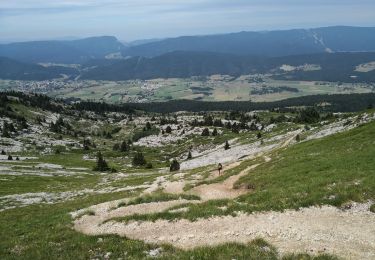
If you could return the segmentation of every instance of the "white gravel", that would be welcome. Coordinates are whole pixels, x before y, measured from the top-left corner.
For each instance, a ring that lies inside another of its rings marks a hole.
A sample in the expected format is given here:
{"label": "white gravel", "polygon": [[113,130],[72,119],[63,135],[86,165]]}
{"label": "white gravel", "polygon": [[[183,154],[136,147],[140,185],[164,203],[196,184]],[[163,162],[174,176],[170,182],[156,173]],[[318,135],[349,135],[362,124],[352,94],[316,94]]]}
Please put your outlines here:
{"label": "white gravel", "polygon": [[[239,213],[235,216],[214,217],[207,219],[199,219],[193,222],[183,219],[174,221],[158,220],[154,222],[140,221],[125,223],[110,221],[103,224],[103,220],[119,216],[120,212],[114,212],[107,218],[108,214],[103,206],[91,207],[97,210],[95,216],[85,216],[75,221],[75,229],[85,234],[92,235],[117,234],[132,239],[142,240],[148,243],[164,244],[168,243],[180,248],[186,249],[203,246],[213,246],[229,242],[246,243],[257,238],[262,238],[276,246],[281,254],[304,252],[311,254],[326,253],[334,254],[344,258],[353,259],[375,259],[375,214],[369,211],[370,202],[365,204],[356,204],[349,210],[344,211],[331,206],[313,207],[297,210],[288,210],[284,212],[269,212],[249,214]],[[138,213],[142,209],[147,209],[147,213],[158,212],[174,205],[167,203],[151,203],[132,206],[139,210],[135,211],[130,209],[121,209],[123,214],[129,215]]]}

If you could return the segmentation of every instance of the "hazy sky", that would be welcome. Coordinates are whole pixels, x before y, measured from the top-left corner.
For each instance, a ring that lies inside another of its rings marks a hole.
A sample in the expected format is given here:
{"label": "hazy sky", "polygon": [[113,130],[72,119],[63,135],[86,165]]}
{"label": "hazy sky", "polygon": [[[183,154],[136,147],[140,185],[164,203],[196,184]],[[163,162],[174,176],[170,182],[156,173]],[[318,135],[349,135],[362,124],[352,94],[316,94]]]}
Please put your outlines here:
{"label": "hazy sky", "polygon": [[113,35],[124,41],[149,38],[159,38],[184,35],[208,34],[249,30],[264,30],[294,28],[308,28],[321,26],[340,25],[375,26],[375,0],[122,0],[24,0],[0,0],[0,41],[62,38],[69,36],[83,37],[97,35]]}

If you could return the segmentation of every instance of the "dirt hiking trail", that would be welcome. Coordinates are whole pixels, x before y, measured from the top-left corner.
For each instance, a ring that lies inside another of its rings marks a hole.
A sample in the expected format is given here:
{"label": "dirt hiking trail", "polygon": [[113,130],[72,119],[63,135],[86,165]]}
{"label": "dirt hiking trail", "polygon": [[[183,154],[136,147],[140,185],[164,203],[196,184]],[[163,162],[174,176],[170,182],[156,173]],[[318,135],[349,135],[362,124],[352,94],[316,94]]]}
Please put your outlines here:
{"label": "dirt hiking trail", "polygon": [[257,167],[259,164],[254,165],[250,166],[240,172],[239,174],[231,176],[222,182],[220,183],[206,184],[198,186],[192,189],[190,193],[197,195],[204,201],[218,199],[232,199],[249,192],[251,190],[242,188],[240,189],[234,189],[233,186],[235,182],[245,175],[251,170]]}
{"label": "dirt hiking trail", "polygon": [[326,253],[335,254],[347,259],[375,259],[375,214],[369,211],[369,204],[356,204],[349,210],[343,210],[330,206],[304,208],[298,211],[290,210],[283,212],[271,212],[248,214],[240,213],[236,216],[213,217],[209,219],[199,219],[193,222],[183,219],[174,221],[160,220],[153,222],[147,222],[135,221],[127,223],[110,221],[105,223],[102,222],[112,217],[145,213],[160,212],[173,206],[188,202],[183,200],[166,202],[150,203],[130,206],[107,212],[111,205],[104,203],[90,208],[95,211],[95,216],[86,215],[74,221],[74,228],[84,234],[93,235],[116,234],[133,239],[138,239],[150,243],[169,243],[177,247],[185,249],[208,245],[212,246],[228,242],[236,242],[245,243],[257,238],[262,238],[276,246],[281,254],[292,252],[306,252],[311,254]]}
{"label": "dirt hiking trail", "polygon": [[[149,214],[167,211],[174,212],[188,208],[172,209],[172,207],[188,203],[200,203],[211,200],[220,199],[232,199],[251,191],[244,188],[234,189],[233,186],[238,179],[255,169],[260,164],[253,164],[236,175],[230,176],[222,182],[200,185],[191,189],[186,193],[200,196],[201,200],[187,200],[181,199],[163,202],[156,202],[118,207],[120,202],[129,203],[130,199],[119,200],[100,204],[72,213],[74,220],[74,229],[88,235],[94,235],[117,234],[132,239],[142,240],[148,243],[164,244],[168,243],[179,248],[186,249],[203,246],[213,246],[229,242],[247,243],[257,238],[262,238],[276,246],[281,255],[289,253],[305,252],[309,254],[327,253],[336,255],[345,259],[375,259],[375,214],[369,211],[371,202],[362,204],[354,203],[350,209],[342,210],[332,206],[312,207],[295,210],[287,210],[283,212],[260,212],[249,214],[239,212],[233,216],[217,216],[192,222],[186,219],[181,219],[170,221],[161,219],[154,222],[144,221],[117,222],[111,219],[118,217],[129,216],[136,214]],[[177,194],[184,193],[183,188],[188,181],[183,180],[183,173],[179,181],[167,181],[163,176],[158,178],[145,193],[151,193],[159,188],[163,188],[165,192]],[[277,149],[281,149],[289,145],[295,138],[298,132],[281,142]],[[237,161],[224,166],[224,172],[240,165],[241,162]],[[210,175],[206,180],[211,181],[219,177],[217,171],[212,171]],[[272,160],[267,154],[261,153],[256,157],[263,156],[265,163]],[[83,214],[89,210],[96,214]]]}

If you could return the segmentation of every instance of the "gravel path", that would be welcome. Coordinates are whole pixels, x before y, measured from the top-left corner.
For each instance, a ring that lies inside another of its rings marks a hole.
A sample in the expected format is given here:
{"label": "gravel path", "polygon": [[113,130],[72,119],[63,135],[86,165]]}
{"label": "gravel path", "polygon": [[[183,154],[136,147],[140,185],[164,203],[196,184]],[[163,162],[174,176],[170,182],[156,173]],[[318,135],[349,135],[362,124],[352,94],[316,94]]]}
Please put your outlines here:
{"label": "gravel path", "polygon": [[163,188],[165,192],[173,194],[179,194],[184,192],[184,190],[183,189],[186,183],[184,180],[180,180],[178,181],[174,181],[172,182],[168,181],[162,184],[162,188]]}
{"label": "gravel path", "polygon": [[[72,217],[77,219],[74,222],[74,228],[78,231],[91,235],[102,234],[106,233],[106,229],[107,223],[103,224],[103,222],[107,220],[112,218],[119,217],[128,216],[136,214],[145,214],[161,212],[175,206],[186,203],[198,203],[201,201],[192,200],[188,200],[182,199],[163,202],[156,202],[139,204],[120,207],[117,206],[122,202],[126,203],[130,201],[130,199],[123,199],[104,203],[100,204],[84,209],[71,213]],[[84,215],[79,218],[78,217],[83,213],[87,211],[91,211],[96,212],[94,216],[88,215]]]}
{"label": "gravel path", "polygon": [[[85,216],[75,221],[75,229],[83,233],[90,235],[117,234],[132,239],[138,239],[150,243],[169,243],[177,247],[185,249],[208,245],[212,246],[228,242],[236,242],[245,243],[260,237],[276,246],[282,255],[289,252],[306,252],[311,254],[326,253],[334,254],[347,259],[375,259],[375,214],[369,211],[369,203],[365,204],[356,204],[349,210],[344,211],[331,206],[305,208],[298,211],[290,210],[283,212],[271,212],[251,214],[239,214],[235,216],[214,217],[209,219],[200,219],[194,222],[186,220],[169,221],[161,220],[154,222],[132,222],[128,223],[108,222],[100,225],[101,221],[109,215],[101,211],[97,211],[95,216]],[[176,201],[138,205],[122,208],[120,213],[115,211],[111,215],[128,215],[141,212],[159,212],[169,207],[184,202]]]}
{"label": "gravel path", "polygon": [[227,178],[224,182],[205,185],[201,185],[194,188],[189,192],[199,196],[203,201],[218,199],[232,199],[237,197],[250,191],[247,189],[234,189],[233,186],[236,181],[241,177],[247,174],[251,170],[257,167],[259,164],[254,165],[250,166],[245,169],[238,174]]}

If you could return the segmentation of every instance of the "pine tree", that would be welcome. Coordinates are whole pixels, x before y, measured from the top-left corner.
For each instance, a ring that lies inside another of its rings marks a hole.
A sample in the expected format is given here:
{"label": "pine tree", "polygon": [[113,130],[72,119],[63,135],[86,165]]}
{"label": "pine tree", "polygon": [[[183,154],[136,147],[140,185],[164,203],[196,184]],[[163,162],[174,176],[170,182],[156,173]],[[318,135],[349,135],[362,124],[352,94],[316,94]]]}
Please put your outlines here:
{"label": "pine tree", "polygon": [[90,139],[84,139],[83,142],[83,149],[86,150],[90,150],[90,146],[92,145]]}
{"label": "pine tree", "polygon": [[259,130],[258,129],[255,123],[253,121],[250,126],[250,130],[253,131]]}
{"label": "pine tree", "polygon": [[180,166],[179,162],[175,159],[174,158],[170,165],[170,170],[171,172],[180,170]]}
{"label": "pine tree", "polygon": [[121,152],[127,152],[129,149],[129,147],[127,143],[125,142],[127,141],[123,141],[121,144],[120,149]]}
{"label": "pine tree", "polygon": [[9,126],[7,122],[5,121],[3,126],[2,137],[9,138],[11,137],[9,131],[10,133],[9,129]]}
{"label": "pine tree", "polygon": [[208,128],[204,128],[204,130],[202,132],[201,136],[209,136],[209,129]]}
{"label": "pine tree", "polygon": [[232,128],[232,132],[238,134],[239,132],[239,127],[237,123],[233,123]]}
{"label": "pine tree", "polygon": [[26,119],[23,117],[19,119],[19,125],[20,129],[28,129],[28,125]]}
{"label": "pine tree", "polygon": [[141,166],[146,165],[147,162],[146,161],[144,157],[142,152],[138,152],[134,155],[132,163],[135,166]]}
{"label": "pine tree", "polygon": [[189,160],[192,159],[192,154],[190,150],[188,153],[187,159]]}
{"label": "pine tree", "polygon": [[301,139],[299,134],[297,134],[296,139],[297,142],[300,142]]}
{"label": "pine tree", "polygon": [[215,127],[212,133],[212,136],[217,136],[218,134],[218,132],[216,128]]}
{"label": "pine tree", "polygon": [[204,117],[204,125],[208,126],[212,126],[213,124],[213,119],[211,115],[207,115],[209,116]]}
{"label": "pine tree", "polygon": [[117,151],[120,150],[120,145],[117,143],[115,143],[113,147],[113,151]]}
{"label": "pine tree", "polygon": [[226,141],[224,148],[226,150],[230,149],[230,146],[228,141]]}
{"label": "pine tree", "polygon": [[165,132],[169,134],[172,132],[172,128],[169,126],[167,126]]}
{"label": "pine tree", "polygon": [[8,160],[13,160],[13,157],[10,155],[8,155]]}
{"label": "pine tree", "polygon": [[94,168],[95,171],[107,171],[111,169],[109,168],[107,163],[104,159],[100,151],[99,151],[97,155],[97,162],[95,167]]}
{"label": "pine tree", "polygon": [[112,138],[112,136],[110,132],[106,132],[105,134],[105,138],[110,139]]}
{"label": "pine tree", "polygon": [[257,134],[257,138],[260,139],[262,136],[261,132],[258,132]]}
{"label": "pine tree", "polygon": [[221,119],[216,119],[213,124],[214,126],[219,127],[223,127],[223,123],[222,123]]}

